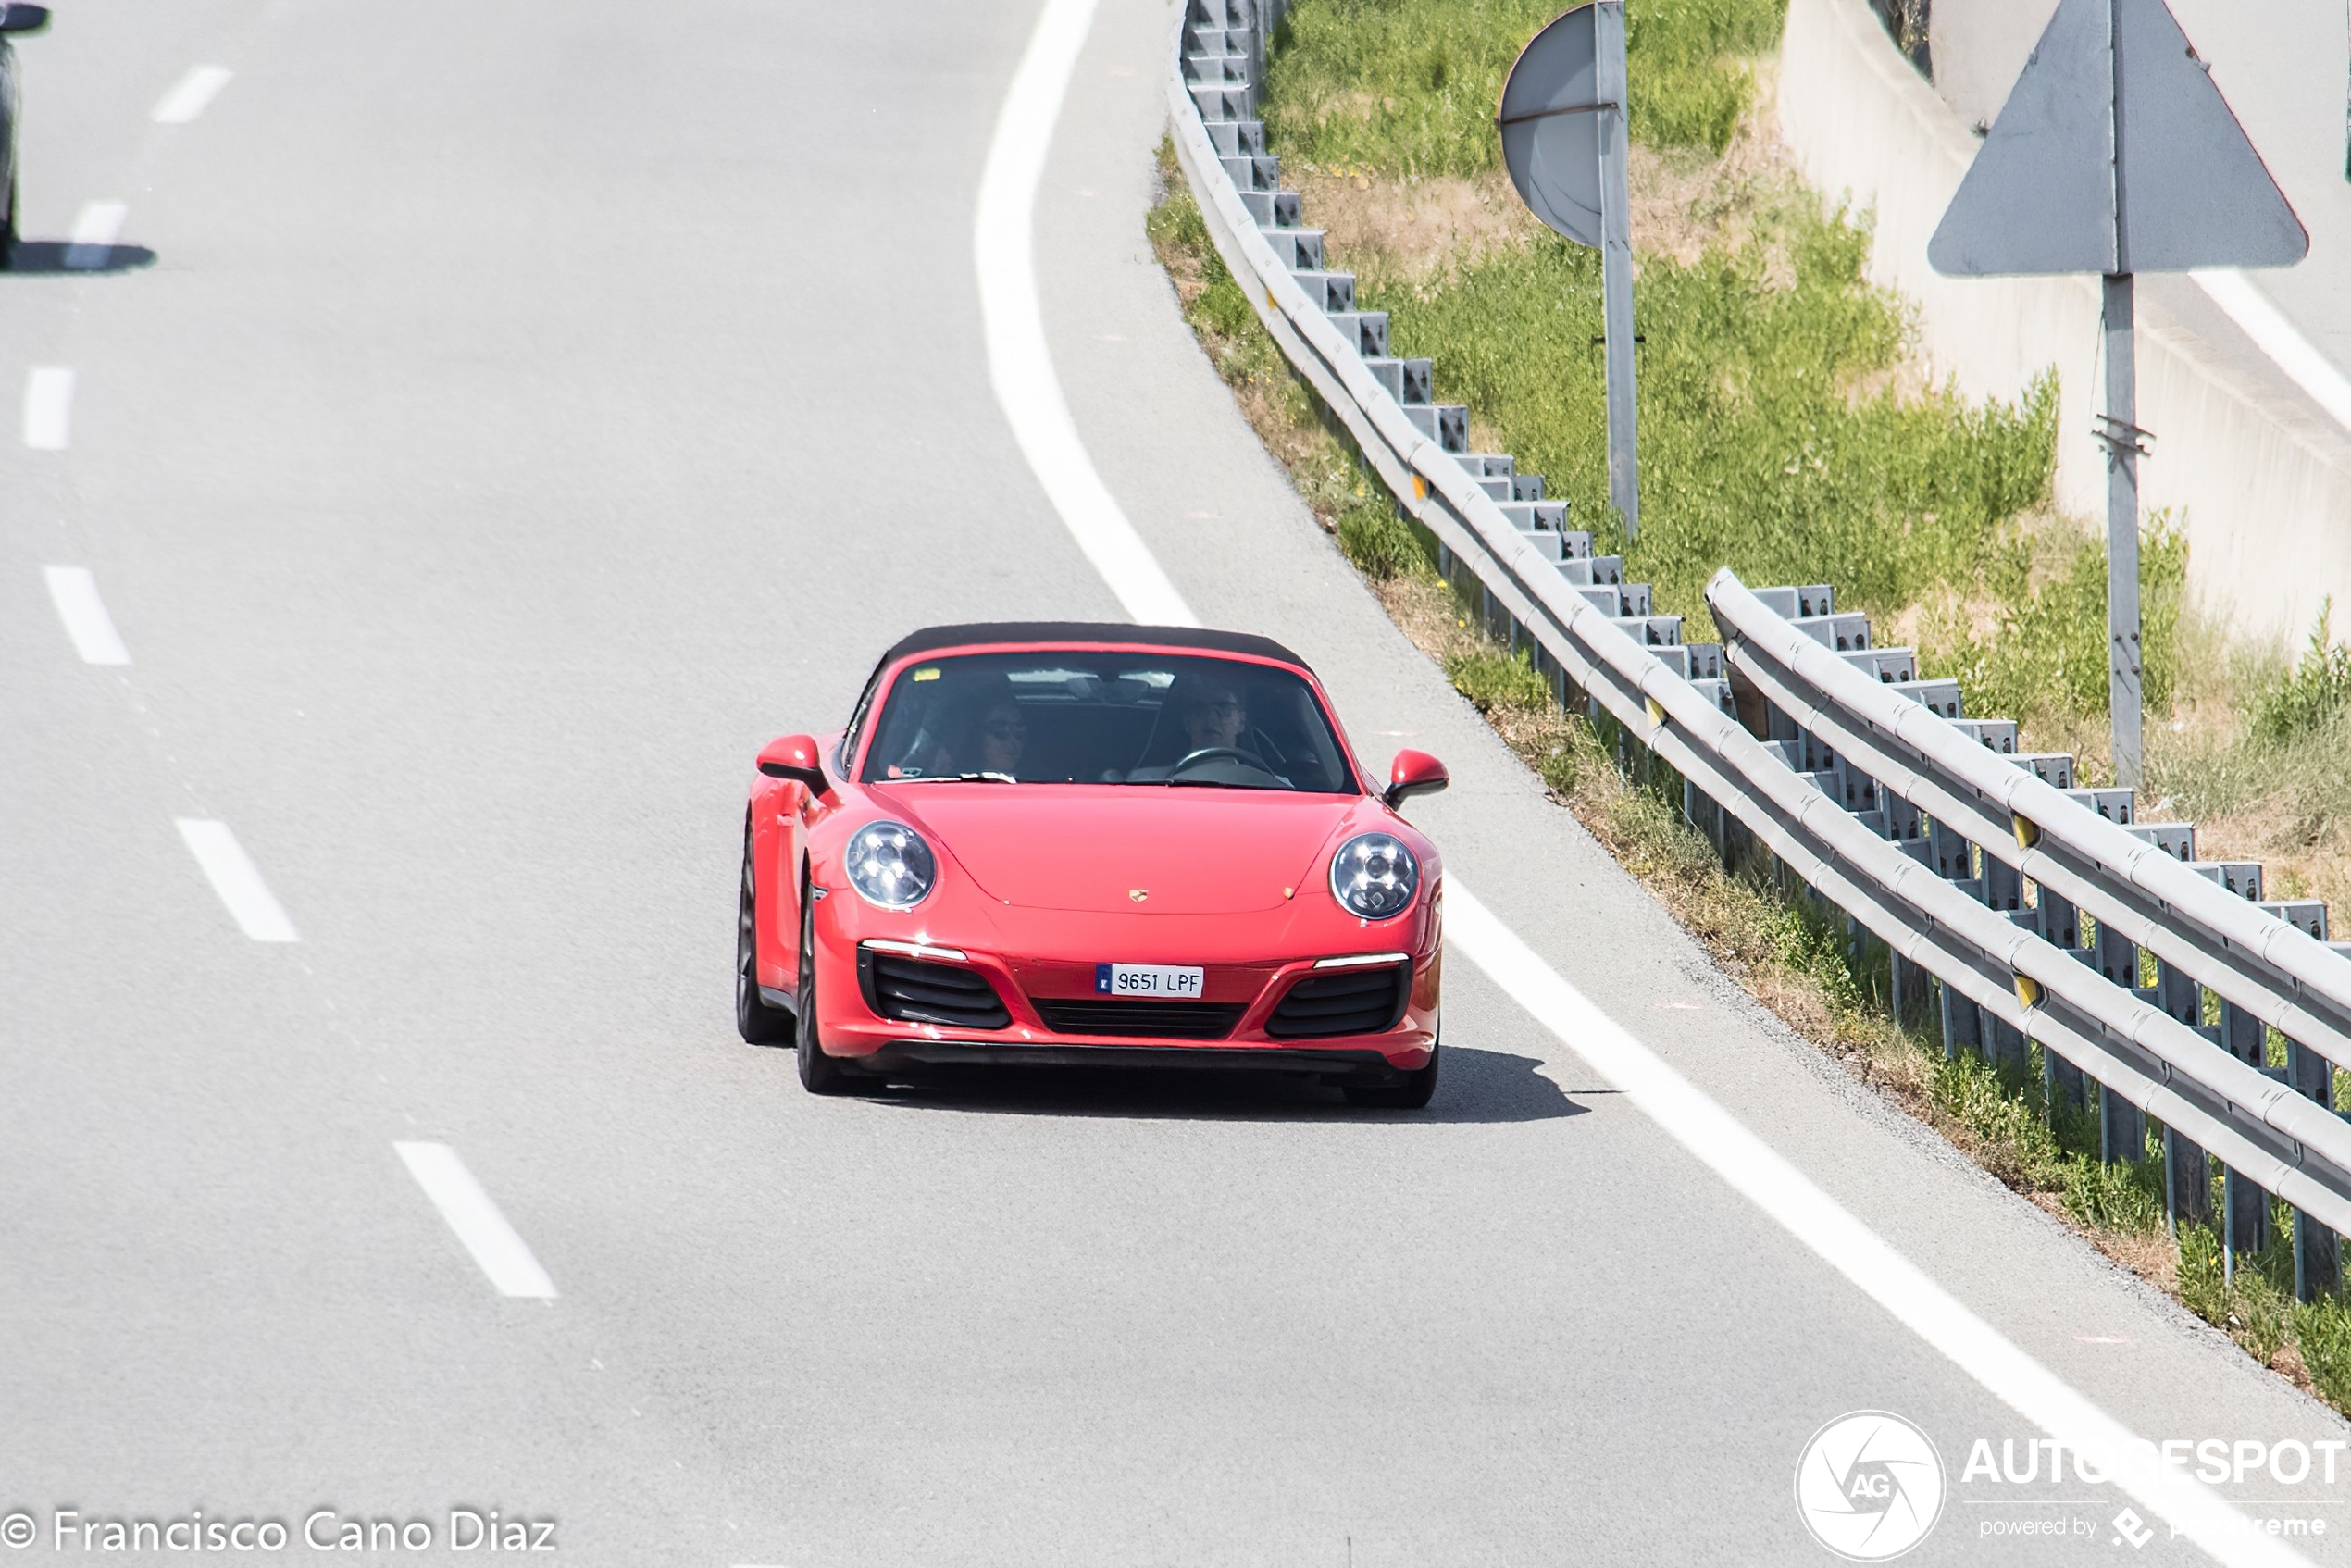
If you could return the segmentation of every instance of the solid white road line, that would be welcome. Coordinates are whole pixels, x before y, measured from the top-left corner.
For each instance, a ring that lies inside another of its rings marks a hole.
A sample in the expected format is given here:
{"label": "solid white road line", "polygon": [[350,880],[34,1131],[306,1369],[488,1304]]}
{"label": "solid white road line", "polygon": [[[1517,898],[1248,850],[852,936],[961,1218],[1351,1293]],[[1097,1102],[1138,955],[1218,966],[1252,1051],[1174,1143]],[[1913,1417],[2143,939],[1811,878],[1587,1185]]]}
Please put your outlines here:
{"label": "solid white road line", "polygon": [[175,825],[217,893],[243,931],[252,940],[269,942],[295,942],[299,938],[287,914],[268,888],[259,871],[226,824],[216,820],[179,818]]}
{"label": "solid white road line", "polygon": [[[2109,1443],[2118,1454],[2131,1437],[2125,1428],[1978,1318],[1569,984],[1448,873],[1447,946],[1461,950],[1536,1020],[1620,1087],[1669,1136],[1981,1386],[2062,1442]],[[1072,509],[1063,500],[1101,488],[1053,380],[1033,278],[995,283],[1026,302],[1026,315],[990,316],[987,342],[1000,398],[1019,430],[1015,404],[1006,393],[1006,358],[1015,355],[1032,384],[1041,370],[1070,445],[1022,441],[1022,449],[1088,555],[1127,607],[1148,603],[1157,619],[1199,625],[1142,541],[1104,494],[1133,552],[1098,551],[1087,541],[1101,524],[1100,510]],[[990,152],[980,206],[983,309],[988,304],[990,265],[1008,265],[1010,237],[987,237],[992,202],[1021,213],[1018,257],[1031,261],[1026,222],[1066,82],[1090,22],[1094,0],[1047,0],[1034,37],[1014,80]],[[2244,1517],[2201,1485],[2119,1481],[2137,1500],[2224,1563],[2267,1568],[2306,1562],[2278,1541],[2253,1535]],[[987,187],[1018,174],[1026,183],[1016,192]],[[1047,471],[1073,453],[1081,470]]]}
{"label": "solid white road line", "polygon": [[159,124],[186,124],[197,118],[230,80],[232,73],[229,68],[218,66],[198,66],[193,68],[158,101],[151,112],[151,118]]}
{"label": "solid white road line", "polygon": [[25,445],[32,450],[63,451],[69,445],[75,371],[66,367],[33,367],[29,371],[22,414],[22,433]]}
{"label": "solid white road line", "polygon": [[548,1274],[453,1148],[437,1142],[395,1141],[394,1147],[409,1172],[500,1294],[515,1298],[552,1300],[558,1294]]}
{"label": "solid white road line", "polygon": [[75,218],[63,263],[68,268],[89,269],[106,267],[127,216],[127,205],[119,201],[101,200],[85,203]]}
{"label": "solid white road line", "polygon": [[1080,548],[1136,621],[1192,627],[1199,623],[1100,477],[1076,430],[1046,342],[1033,264],[1035,196],[1076,58],[1089,29],[1096,0],[1046,0],[1043,15],[1017,68],[989,150],[978,192],[974,245],[992,389],[1026,459]]}
{"label": "solid white road line", "polygon": [[131,660],[99,594],[93,573],[84,567],[50,566],[44,568],[48,590],[61,619],[81,659],[88,664],[105,666],[128,666]]}
{"label": "solid white road line", "polygon": [[2337,423],[2351,430],[2351,380],[2311,344],[2242,269],[2230,268],[2190,273],[2196,284],[2288,377],[2324,408]]}
{"label": "solid white road line", "polygon": [[[1934,1346],[2006,1403],[2077,1452],[2123,1454],[2132,1434],[1944,1289],[1574,987],[1449,873],[1445,879],[1446,945],[1465,954],[1524,1010],[1625,1095],[1688,1152],[1929,1344]],[[2233,1506],[2183,1475],[2172,1482],[2118,1474],[2116,1484],[2221,1561],[2233,1563],[2284,1563],[2303,1561],[2271,1541],[2251,1537]]]}

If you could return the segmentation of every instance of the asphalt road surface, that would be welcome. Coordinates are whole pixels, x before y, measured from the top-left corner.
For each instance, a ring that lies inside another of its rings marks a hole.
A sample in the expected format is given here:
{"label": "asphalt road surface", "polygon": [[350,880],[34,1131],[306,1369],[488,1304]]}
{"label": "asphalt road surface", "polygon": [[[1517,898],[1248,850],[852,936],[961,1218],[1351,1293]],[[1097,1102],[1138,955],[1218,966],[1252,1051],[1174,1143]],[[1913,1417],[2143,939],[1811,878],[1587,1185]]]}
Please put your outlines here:
{"label": "asphalt road surface", "polygon": [[[559,1559],[587,1564],[1264,1564],[1824,1562],[1791,1497],[1797,1453],[1822,1423],[1859,1408],[1906,1415],[1942,1449],[1951,1498],[1913,1561],[2190,1560],[2184,1541],[2110,1546],[2113,1487],[1961,1479],[1972,1441],[2039,1436],[1934,1338],[1897,1320],[1683,1147],[1470,963],[1449,968],[1448,1080],[1428,1114],[1362,1114],[1306,1089],[1039,1075],[845,1101],[804,1096],[786,1053],[740,1044],[728,1016],[735,877],[748,758],[774,734],[836,725],[878,650],[922,623],[1000,616],[1117,617],[991,398],[972,259],[975,189],[1001,99],[1037,17],[1028,4],[334,6],[201,0],[73,10],[26,47],[25,231],[54,254],[125,205],[111,268],[0,277],[0,380],[24,378],[40,443],[0,451],[0,1493],[39,1528],[13,1562],[94,1557],[55,1517],[424,1520],[446,1562],[451,1509],[554,1522]],[[1108,0],[1081,53],[1038,196],[1038,276],[1052,357],[1101,475],[1202,617],[1281,637],[1319,665],[1362,752],[1418,744],[1451,763],[1454,790],[1412,808],[1496,915],[1611,1016],[2065,1385],[2149,1438],[2343,1439],[2345,1426],[1863,1093],[1731,988],[1412,651],[1299,506],[1193,346],[1144,243],[1168,19],[1157,4]],[[502,1295],[395,1145],[452,1150],[556,1293]],[[2300,1512],[2351,1534],[2351,1487],[2255,1475],[2224,1490],[2254,1512]],[[129,658],[69,635],[44,567],[85,568]],[[200,65],[234,74],[193,120],[157,125],[154,106]],[[2095,1522],[2096,1537],[2019,1545],[1991,1520]]]}

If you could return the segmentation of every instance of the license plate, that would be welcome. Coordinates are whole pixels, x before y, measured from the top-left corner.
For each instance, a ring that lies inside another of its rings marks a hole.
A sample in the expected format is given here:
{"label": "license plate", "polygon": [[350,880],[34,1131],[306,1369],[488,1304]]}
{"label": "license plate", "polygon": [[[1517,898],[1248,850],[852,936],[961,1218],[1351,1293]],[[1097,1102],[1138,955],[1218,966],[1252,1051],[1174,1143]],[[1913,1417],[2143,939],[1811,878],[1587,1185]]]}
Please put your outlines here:
{"label": "license plate", "polygon": [[1105,963],[1096,964],[1096,988],[1098,994],[1151,1000],[1200,1000],[1203,993],[1204,970],[1199,967],[1148,965]]}

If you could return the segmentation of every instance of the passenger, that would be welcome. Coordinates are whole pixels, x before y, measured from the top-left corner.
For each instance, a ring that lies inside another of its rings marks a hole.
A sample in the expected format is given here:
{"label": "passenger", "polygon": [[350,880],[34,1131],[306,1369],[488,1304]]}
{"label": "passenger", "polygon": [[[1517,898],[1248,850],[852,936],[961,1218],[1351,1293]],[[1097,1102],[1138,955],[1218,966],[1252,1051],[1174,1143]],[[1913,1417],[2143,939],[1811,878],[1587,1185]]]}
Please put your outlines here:
{"label": "passenger", "polygon": [[1017,779],[1026,737],[1026,728],[1017,703],[1010,694],[1000,691],[989,694],[974,693],[977,701],[962,714],[959,732],[936,753],[931,772],[942,776],[955,776],[966,773],[994,774]]}

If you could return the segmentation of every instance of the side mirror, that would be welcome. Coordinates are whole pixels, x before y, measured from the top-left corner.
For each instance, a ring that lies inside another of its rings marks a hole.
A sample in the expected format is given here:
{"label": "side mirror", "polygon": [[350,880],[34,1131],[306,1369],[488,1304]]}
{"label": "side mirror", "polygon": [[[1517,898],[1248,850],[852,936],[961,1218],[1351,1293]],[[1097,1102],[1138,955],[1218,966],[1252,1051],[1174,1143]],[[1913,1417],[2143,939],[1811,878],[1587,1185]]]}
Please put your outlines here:
{"label": "side mirror", "polygon": [[1449,785],[1449,775],[1444,765],[1436,757],[1415,750],[1406,749],[1398,753],[1391,765],[1390,781],[1383,795],[1386,803],[1393,809],[1412,796],[1438,792]]}
{"label": "side mirror", "polygon": [[32,32],[44,29],[50,19],[50,11],[44,6],[12,1],[0,9],[0,32]]}
{"label": "side mirror", "polygon": [[829,792],[830,786],[822,768],[818,745],[808,735],[791,735],[773,741],[759,753],[756,765],[759,772],[769,777],[798,781],[818,795]]}

